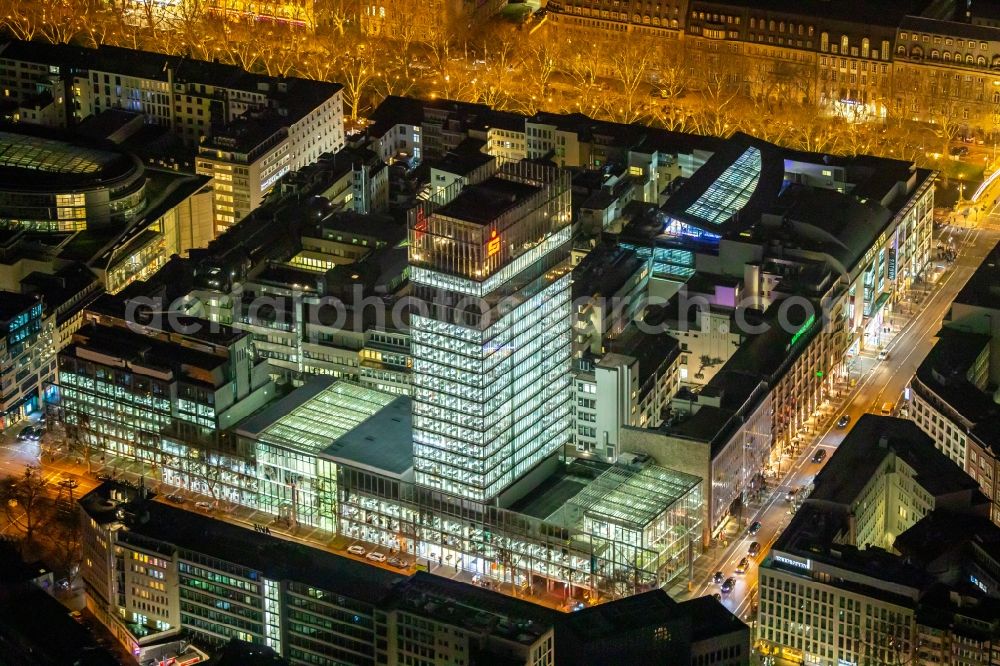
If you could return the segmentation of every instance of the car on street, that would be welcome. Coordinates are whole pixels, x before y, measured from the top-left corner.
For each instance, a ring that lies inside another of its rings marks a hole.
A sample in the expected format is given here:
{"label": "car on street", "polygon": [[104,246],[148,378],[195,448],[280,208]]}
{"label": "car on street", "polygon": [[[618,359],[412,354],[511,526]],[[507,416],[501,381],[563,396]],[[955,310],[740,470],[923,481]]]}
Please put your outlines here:
{"label": "car on street", "polygon": [[760,530],[762,528],[762,524],[758,521],[754,521],[750,526],[748,530],[748,535],[752,536],[756,535]]}
{"label": "car on street", "polygon": [[205,511],[211,511],[213,507],[211,503],[206,501],[199,501],[195,503],[196,507]]}
{"label": "car on street", "polygon": [[812,463],[822,463],[827,456],[827,451],[822,448],[817,449],[812,458]]}
{"label": "car on street", "polygon": [[182,504],[186,501],[183,497],[177,494],[169,494],[164,497],[168,501],[177,504]]}
{"label": "car on street", "polygon": [[760,552],[761,548],[760,543],[755,541],[756,542],[751,542],[748,549],[748,553],[750,557],[756,557]]}
{"label": "car on street", "polygon": [[749,569],[750,563],[749,558],[743,557],[739,562],[736,569],[736,574],[744,574]]}
{"label": "car on street", "polygon": [[848,425],[850,421],[850,416],[845,414],[840,417],[837,422],[837,427],[842,429]]}
{"label": "car on street", "polygon": [[365,548],[359,545],[355,544],[356,545],[352,545],[347,549],[348,553],[359,556],[365,555],[366,551]]}
{"label": "car on street", "polygon": [[790,502],[794,501],[799,490],[794,488],[787,492],[785,497],[786,501]]}
{"label": "car on street", "polygon": [[391,557],[387,560],[388,564],[397,568],[404,569],[408,567],[407,563],[403,560],[397,557]]}
{"label": "car on street", "polygon": [[894,406],[892,402],[885,402],[882,406],[880,412],[884,416],[891,416],[894,410]]}
{"label": "car on street", "polygon": [[716,571],[712,578],[712,582],[715,584],[722,584],[725,578],[725,577],[722,571]]}
{"label": "car on street", "polygon": [[735,588],[736,582],[735,578],[729,576],[723,583],[720,590],[722,594],[727,594]]}
{"label": "car on street", "polygon": [[99,481],[106,482],[114,480],[114,476],[108,473],[100,473],[95,476]]}
{"label": "car on street", "polygon": [[387,558],[383,553],[373,551],[366,554],[365,556],[368,560],[381,563],[386,562]]}
{"label": "car on street", "polygon": [[969,151],[968,147],[964,146],[957,146],[950,149],[950,154],[955,157],[963,157],[968,155]]}
{"label": "car on street", "polygon": [[889,358],[889,354],[888,350],[884,349],[883,349],[878,352],[878,360],[883,361],[883,360],[887,360]]}
{"label": "car on street", "polygon": [[26,426],[20,430],[17,436],[17,441],[22,442],[26,441],[30,441],[30,437],[34,429],[30,426]]}
{"label": "car on street", "polygon": [[721,603],[722,599],[722,595],[719,593],[715,593],[711,596],[713,596],[713,598]]}

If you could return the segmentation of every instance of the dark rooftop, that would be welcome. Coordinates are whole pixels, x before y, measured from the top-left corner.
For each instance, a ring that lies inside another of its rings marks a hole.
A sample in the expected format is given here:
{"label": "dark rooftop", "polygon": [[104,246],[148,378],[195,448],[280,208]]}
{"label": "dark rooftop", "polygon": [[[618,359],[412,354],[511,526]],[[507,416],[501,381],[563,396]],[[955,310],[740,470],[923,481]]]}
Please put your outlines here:
{"label": "dark rooftop", "polygon": [[[773,550],[823,562],[881,580],[912,588],[914,594],[929,582],[929,577],[917,567],[907,563],[904,559],[881,548],[873,547],[861,549],[843,542],[849,532],[849,515],[845,509],[838,507],[822,507],[807,501],[795,514],[791,521],[775,542]],[[870,595],[902,603],[908,602],[905,597],[857,583],[858,590]],[[785,568],[784,564],[769,557],[770,567]],[[837,583],[837,587],[850,588],[852,584],[842,580]],[[803,573],[801,569],[792,568],[795,573]]]}
{"label": "dark rooftop", "polygon": [[523,203],[541,189],[532,185],[494,176],[480,183],[464,187],[454,199],[436,210],[434,214],[479,224],[487,224],[497,219],[510,210]]}
{"label": "dark rooftop", "polygon": [[930,565],[938,558],[949,551],[973,547],[981,550],[991,558],[995,565],[1000,565],[1000,527],[993,523],[987,516],[936,509],[925,516],[896,538],[892,547],[910,560],[925,565]]}
{"label": "dark rooftop", "polygon": [[388,473],[400,477],[413,467],[412,401],[406,396],[400,396],[355,427],[335,440],[321,455],[351,467],[362,468],[379,473]]}
{"label": "dark rooftop", "polygon": [[930,494],[935,497],[963,491],[976,491],[979,485],[934,445],[934,441],[911,420],[865,414],[856,422],[825,466],[816,477],[810,499],[848,507],[859,499],[860,492],[869,483],[874,472],[891,453],[915,470],[915,481]]}
{"label": "dark rooftop", "polygon": [[0,291],[0,332],[7,333],[7,326],[13,318],[29,309],[38,303],[38,299],[33,296],[14,292]]}
{"label": "dark rooftop", "polygon": [[563,618],[561,629],[570,632],[586,642],[603,639],[613,640],[622,636],[634,629],[660,623],[666,620],[678,617],[683,607],[673,600],[662,590],[653,590],[644,593],[619,600],[613,604],[602,604],[577,611]]}
{"label": "dark rooftop", "polygon": [[201,377],[193,377],[186,368],[196,368],[210,372],[228,362],[228,357],[208,353],[179,344],[172,343],[123,328],[90,323],[81,327],[74,335],[74,341],[60,353],[69,356],[83,357],[84,350],[97,353],[135,366],[155,369],[162,372],[173,372],[176,379],[208,385]]}
{"label": "dark rooftop", "polygon": [[442,159],[432,161],[430,164],[431,168],[437,169],[447,173],[462,176],[467,176],[475,170],[493,161],[495,158],[486,153],[480,152],[455,151],[447,153]]}
{"label": "dark rooftop", "polygon": [[565,615],[542,606],[468,584],[419,571],[407,580],[396,586],[390,594],[387,603],[391,607],[447,624],[460,627],[472,633],[488,634],[524,644],[531,645]]}
{"label": "dark rooftop", "polygon": [[954,299],[954,303],[993,309],[1000,309],[1000,243],[998,243],[985,258]]}
{"label": "dark rooftop", "polygon": [[573,299],[585,296],[599,296],[611,297],[627,283],[647,262],[634,251],[615,244],[601,244],[586,255],[583,259],[573,270]]}
{"label": "dark rooftop", "polygon": [[[158,499],[145,504],[145,520],[133,521],[129,528],[130,532],[185,550],[203,554],[259,571],[270,579],[295,581],[368,603],[378,603],[389,591],[392,586],[404,580],[404,576],[320,549],[285,540],[180,508]],[[105,483],[81,499],[81,506],[100,523],[102,513],[115,512],[114,503],[101,503],[112,494],[113,483]]]}

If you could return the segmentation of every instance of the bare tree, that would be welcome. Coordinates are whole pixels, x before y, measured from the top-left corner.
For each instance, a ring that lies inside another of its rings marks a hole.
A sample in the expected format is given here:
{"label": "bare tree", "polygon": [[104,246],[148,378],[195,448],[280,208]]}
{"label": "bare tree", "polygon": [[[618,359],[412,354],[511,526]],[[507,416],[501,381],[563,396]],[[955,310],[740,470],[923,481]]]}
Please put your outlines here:
{"label": "bare tree", "polygon": [[614,81],[614,94],[605,96],[607,115],[613,120],[624,123],[636,122],[647,112],[649,95],[648,75],[655,51],[655,44],[647,39],[630,39],[619,45],[613,52],[610,59],[611,77]]}
{"label": "bare tree", "polygon": [[337,74],[338,79],[344,87],[344,102],[349,111],[349,118],[353,120],[358,118],[360,112],[364,107],[372,85],[378,74],[376,67],[376,60],[380,51],[376,47],[375,43],[366,41],[358,45],[356,50],[346,52],[338,59]]}
{"label": "bare tree", "polygon": [[31,542],[34,537],[36,529],[42,524],[43,503],[48,484],[37,467],[28,465],[21,476],[9,476],[0,480],[0,498],[9,522],[24,532],[26,542]]}

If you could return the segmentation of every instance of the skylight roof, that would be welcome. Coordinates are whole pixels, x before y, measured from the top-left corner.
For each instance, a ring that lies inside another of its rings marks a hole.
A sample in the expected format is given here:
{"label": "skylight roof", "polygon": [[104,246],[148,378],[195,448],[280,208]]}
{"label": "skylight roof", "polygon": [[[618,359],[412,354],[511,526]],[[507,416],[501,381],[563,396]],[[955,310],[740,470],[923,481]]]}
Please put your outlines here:
{"label": "skylight roof", "polygon": [[313,453],[323,450],[334,441],[379,411],[398,396],[343,382],[336,382],[267,428],[260,436],[261,440],[284,445],[301,451]]}
{"label": "skylight roof", "polygon": [[729,220],[745,206],[756,188],[761,174],[762,158],[760,150],[755,147],[748,147],[711,185],[693,204],[686,209],[687,214],[712,224],[719,225]]}

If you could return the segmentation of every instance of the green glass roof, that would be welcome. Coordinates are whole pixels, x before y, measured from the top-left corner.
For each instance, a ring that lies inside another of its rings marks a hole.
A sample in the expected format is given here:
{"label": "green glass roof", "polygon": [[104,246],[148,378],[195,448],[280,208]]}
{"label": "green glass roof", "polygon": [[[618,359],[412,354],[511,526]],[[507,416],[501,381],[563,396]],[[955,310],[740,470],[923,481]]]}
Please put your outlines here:
{"label": "green glass roof", "polygon": [[319,453],[346,433],[352,430],[394,400],[397,396],[345,382],[338,381],[323,390],[266,428],[258,437],[262,441],[309,453]]}
{"label": "green glass roof", "polygon": [[72,174],[96,174],[121,156],[110,151],[78,146],[67,142],[27,135],[4,132],[0,132],[0,167],[5,167],[39,171],[49,173]]}
{"label": "green glass roof", "polygon": [[701,479],[693,475],[655,466],[648,466],[638,471],[620,466],[612,466],[569,501],[588,515],[638,529],[642,529],[671,507],[676,502],[701,483]]}

